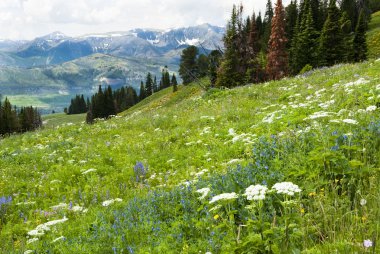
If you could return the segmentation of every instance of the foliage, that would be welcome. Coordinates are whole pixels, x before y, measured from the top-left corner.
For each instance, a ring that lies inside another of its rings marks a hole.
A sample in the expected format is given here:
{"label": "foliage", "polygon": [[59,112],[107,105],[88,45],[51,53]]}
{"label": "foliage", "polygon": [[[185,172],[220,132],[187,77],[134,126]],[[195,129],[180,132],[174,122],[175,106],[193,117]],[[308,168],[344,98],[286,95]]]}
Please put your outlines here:
{"label": "foliage", "polygon": [[19,133],[36,130],[42,126],[41,116],[37,109],[32,107],[22,107],[19,109],[13,107],[7,97],[6,97],[3,104],[0,99],[0,135],[6,135],[14,133]]}
{"label": "foliage", "polygon": [[268,60],[266,68],[267,75],[270,80],[275,80],[280,79],[288,75],[288,54],[286,50],[287,40],[285,33],[285,13],[284,8],[282,4],[282,0],[277,0],[275,11],[275,14],[272,21],[272,26],[271,35],[269,40],[268,53]]}

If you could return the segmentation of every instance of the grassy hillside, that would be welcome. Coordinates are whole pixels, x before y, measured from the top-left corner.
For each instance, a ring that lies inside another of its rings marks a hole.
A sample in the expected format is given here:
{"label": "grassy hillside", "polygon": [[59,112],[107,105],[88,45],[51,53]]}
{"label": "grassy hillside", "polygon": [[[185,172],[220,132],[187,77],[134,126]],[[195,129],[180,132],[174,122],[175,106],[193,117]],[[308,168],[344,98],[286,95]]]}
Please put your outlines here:
{"label": "grassy hillside", "polygon": [[[380,101],[380,60],[361,64],[340,66],[316,71],[307,77],[300,77],[223,91],[215,90],[204,92],[196,85],[182,87],[174,95],[169,89],[160,92],[113,119],[90,126],[82,123],[65,124],[33,133],[9,137],[0,141],[0,240],[2,253],[71,253],[329,253],[379,253],[379,247],[374,244],[380,240],[380,192],[378,187],[380,183],[380,111],[376,106]],[[244,196],[249,185],[265,185],[271,191],[252,191]],[[300,188],[286,184],[280,189],[279,182],[292,182]]]}
{"label": "grassy hillside", "polygon": [[380,11],[375,13],[372,16],[371,22],[369,25],[369,30],[367,34],[368,49],[369,51],[369,57],[373,59],[376,59],[380,57]]}

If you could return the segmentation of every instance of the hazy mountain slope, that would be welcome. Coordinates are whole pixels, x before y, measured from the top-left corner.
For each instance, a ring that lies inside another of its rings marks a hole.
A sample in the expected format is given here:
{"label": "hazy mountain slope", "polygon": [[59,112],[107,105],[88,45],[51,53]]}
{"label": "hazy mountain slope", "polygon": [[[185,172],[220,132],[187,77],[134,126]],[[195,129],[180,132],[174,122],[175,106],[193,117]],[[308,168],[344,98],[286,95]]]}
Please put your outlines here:
{"label": "hazy mountain slope", "polygon": [[3,96],[7,96],[12,100],[14,105],[23,106],[33,104],[49,111],[53,110],[62,111],[64,107],[67,107],[71,97],[77,94],[84,94],[89,97],[96,90],[99,85],[110,85],[115,88],[128,84],[134,87],[136,90],[139,89],[140,81],[145,79],[146,74],[150,72],[160,76],[161,69],[166,65],[172,70],[176,70],[177,66],[169,64],[161,59],[152,59],[124,58],[101,54],[93,54],[93,55],[85,57],[55,66],[30,68],[4,67],[0,68],[0,91]]}

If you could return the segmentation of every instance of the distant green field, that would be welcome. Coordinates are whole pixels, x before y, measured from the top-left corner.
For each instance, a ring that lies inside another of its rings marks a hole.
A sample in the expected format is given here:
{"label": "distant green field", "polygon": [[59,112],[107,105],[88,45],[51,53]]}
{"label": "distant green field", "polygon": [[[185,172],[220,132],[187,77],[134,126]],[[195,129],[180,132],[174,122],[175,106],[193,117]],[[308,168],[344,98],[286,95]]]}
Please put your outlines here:
{"label": "distant green field", "polygon": [[53,114],[45,115],[42,117],[43,123],[43,127],[46,129],[54,128],[58,126],[70,124],[78,124],[83,122],[86,118],[86,114],[68,115],[64,113],[56,113],[58,114]]}
{"label": "distant green field", "polygon": [[380,11],[373,14],[372,17],[371,23],[369,25],[369,30],[367,34],[367,38],[368,48],[369,52],[368,53],[369,58],[375,59],[380,57]]}

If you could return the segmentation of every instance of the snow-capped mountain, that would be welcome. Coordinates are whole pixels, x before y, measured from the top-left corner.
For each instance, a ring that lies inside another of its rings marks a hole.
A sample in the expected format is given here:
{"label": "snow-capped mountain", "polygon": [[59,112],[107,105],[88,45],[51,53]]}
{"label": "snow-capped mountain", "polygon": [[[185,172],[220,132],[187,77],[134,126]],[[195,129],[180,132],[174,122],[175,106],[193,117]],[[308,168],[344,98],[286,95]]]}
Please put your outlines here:
{"label": "snow-capped mountain", "polygon": [[[55,32],[42,37],[39,37],[31,41],[15,42],[9,41],[2,43],[0,40],[0,51],[5,51],[10,52],[20,58],[25,60],[22,64],[29,63],[32,65],[43,65],[58,64],[96,53],[101,53],[121,57],[158,58],[164,57],[173,59],[173,61],[178,61],[182,49],[190,45],[198,46],[206,50],[212,50],[222,46],[223,28],[214,26],[207,24],[199,25],[199,26],[184,28],[166,30],[144,29],[136,29],[125,32],[116,32],[100,34],[91,34],[78,37],[71,37],[59,32]],[[7,61],[10,63],[17,63],[20,61]],[[0,65],[8,64],[0,62]]]}

